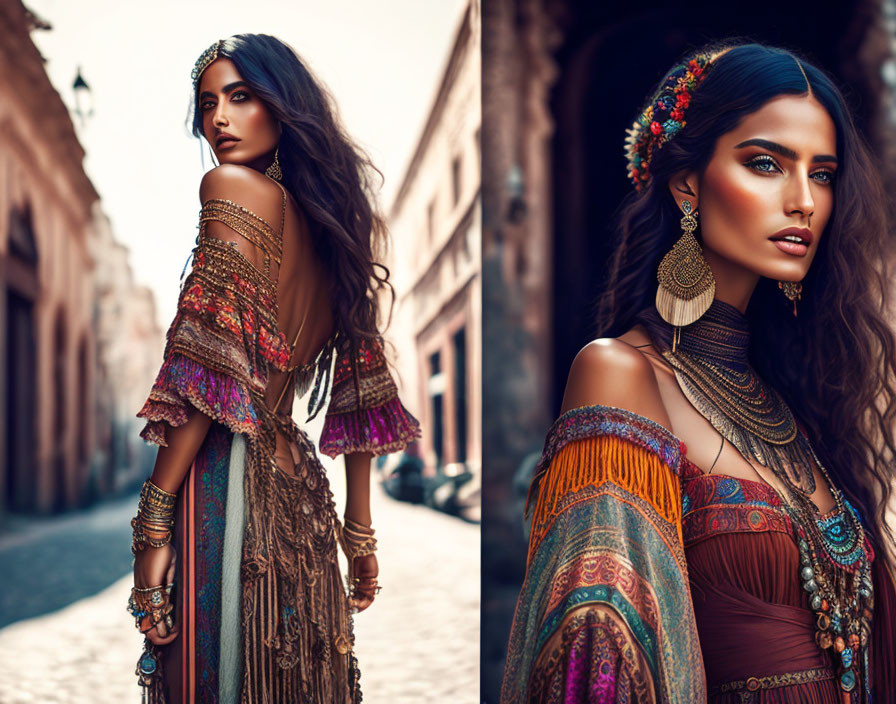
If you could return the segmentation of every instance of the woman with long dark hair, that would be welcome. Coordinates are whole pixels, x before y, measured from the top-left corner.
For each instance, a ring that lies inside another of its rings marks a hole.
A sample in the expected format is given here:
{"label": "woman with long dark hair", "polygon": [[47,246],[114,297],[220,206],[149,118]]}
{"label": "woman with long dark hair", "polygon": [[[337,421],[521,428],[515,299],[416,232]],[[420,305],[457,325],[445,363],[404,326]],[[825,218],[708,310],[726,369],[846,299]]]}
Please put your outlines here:
{"label": "woman with long dark hair", "polygon": [[[380,291],[389,287],[387,270],[376,261],[387,238],[384,223],[374,207],[369,180],[372,165],[344,134],[328,96],[290,47],[272,36],[245,34],[218,41],[201,55],[194,69],[194,135],[207,140],[220,164],[202,178],[200,227],[191,270],[182,285],[177,314],[167,334],[163,366],[139,415],[147,421],[141,437],[160,446],[152,476],[144,485],[134,526],[135,584],[129,608],[147,641],[137,669],[146,702],[347,703],[361,700],[350,613],[367,608],[376,596],[378,571],[369,502],[370,457],[399,450],[420,433],[417,422],[401,405],[384,356],[377,312]],[[320,412],[332,387],[319,449],[330,456],[345,454],[347,495],[344,524],[337,519],[329,484],[311,441],[292,419],[292,399],[310,390],[309,420]],[[337,541],[347,556],[350,582],[346,593],[337,562]]]}
{"label": "woman with long dark hair", "polygon": [[896,344],[884,315],[886,308],[887,207],[875,166],[835,85],[822,71],[790,52],[755,44],[716,46],[694,53],[667,74],[629,133],[626,150],[634,191],[620,211],[619,239],[600,313],[599,338],[582,349],[572,365],[560,417],[551,428],[529,495],[534,504],[527,571],[510,639],[502,702],[869,702],[896,702],[896,601],[892,579],[893,537],[885,516],[894,477],[896,398]]}

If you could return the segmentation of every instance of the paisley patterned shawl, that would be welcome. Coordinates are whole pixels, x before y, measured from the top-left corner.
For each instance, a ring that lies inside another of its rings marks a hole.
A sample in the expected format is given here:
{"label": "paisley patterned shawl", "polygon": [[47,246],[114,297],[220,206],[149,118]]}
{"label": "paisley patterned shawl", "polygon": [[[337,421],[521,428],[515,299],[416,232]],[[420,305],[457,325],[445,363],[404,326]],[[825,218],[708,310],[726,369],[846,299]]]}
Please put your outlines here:
{"label": "paisley patterned shawl", "polygon": [[691,601],[681,531],[681,492],[678,473],[683,450],[680,441],[655,422],[624,409],[595,404],[565,412],[550,429],[533,484],[538,494],[531,529],[527,570],[512,626],[501,697],[502,704],[529,702],[647,702],[692,704],[706,699],[704,670]]}

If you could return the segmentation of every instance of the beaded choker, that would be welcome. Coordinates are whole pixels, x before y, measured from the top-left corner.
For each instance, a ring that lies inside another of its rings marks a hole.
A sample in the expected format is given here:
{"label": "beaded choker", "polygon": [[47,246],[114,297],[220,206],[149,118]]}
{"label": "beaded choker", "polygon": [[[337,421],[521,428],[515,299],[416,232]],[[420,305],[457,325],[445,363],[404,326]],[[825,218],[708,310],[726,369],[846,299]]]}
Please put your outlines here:
{"label": "beaded choker", "polygon": [[[838,664],[838,678],[841,688],[848,693],[862,682],[866,701],[869,694],[868,653],[873,605],[873,594],[870,570],[873,553],[856,510],[837,489],[781,396],[758,375],[748,362],[749,332],[747,318],[736,308],[716,298],[704,315],[692,324],[673,331],[653,307],[637,317],[645,325],[655,346],[674,369],[680,388],[691,403],[748,461],[752,458],[768,468],[784,483],[787,496],[780,497],[792,523],[800,557],[800,578],[816,620],[816,641],[821,649],[831,649]],[[816,489],[813,466],[817,464],[836,502],[836,508],[822,517],[810,497]],[[672,337],[680,331],[673,353]]]}

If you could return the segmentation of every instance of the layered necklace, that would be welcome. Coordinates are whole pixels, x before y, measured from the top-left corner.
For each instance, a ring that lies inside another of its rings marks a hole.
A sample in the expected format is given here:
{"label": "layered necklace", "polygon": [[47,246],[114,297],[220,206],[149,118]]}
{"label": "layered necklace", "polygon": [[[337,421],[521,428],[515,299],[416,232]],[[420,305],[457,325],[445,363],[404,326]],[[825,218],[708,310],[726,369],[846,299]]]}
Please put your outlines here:
{"label": "layered necklace", "polygon": [[[856,702],[870,699],[868,658],[873,602],[870,562],[874,557],[857,511],[837,489],[782,397],[757,374],[748,361],[749,331],[747,318],[736,308],[716,298],[704,315],[692,324],[673,330],[653,309],[639,315],[664,358],[674,370],[679,385],[690,402],[743,457],[769,468],[784,485],[786,496],[779,494],[790,518],[800,556],[800,579],[816,618],[816,643],[823,649],[831,649],[837,664],[840,687]],[[812,464],[818,465],[836,502],[836,508],[823,516],[810,498],[816,488]],[[861,681],[865,696],[855,687]]]}

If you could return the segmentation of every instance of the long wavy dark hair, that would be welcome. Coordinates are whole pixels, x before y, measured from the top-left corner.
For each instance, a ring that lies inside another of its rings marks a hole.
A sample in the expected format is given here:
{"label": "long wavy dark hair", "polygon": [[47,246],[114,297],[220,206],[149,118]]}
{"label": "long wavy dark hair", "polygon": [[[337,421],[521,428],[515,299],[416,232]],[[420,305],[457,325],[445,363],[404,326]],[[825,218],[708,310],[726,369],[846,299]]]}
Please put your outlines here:
{"label": "long wavy dark hair", "polygon": [[[337,329],[353,343],[378,336],[379,297],[384,288],[390,292],[389,317],[394,303],[394,292],[389,281],[389,269],[376,260],[385,254],[387,231],[384,221],[376,206],[374,178],[381,175],[364,152],[349,138],[339,121],[332,98],[290,46],[273,36],[261,34],[238,34],[223,41],[218,54],[232,60],[239,73],[282,126],[278,157],[283,175],[283,184],[302,208],[308,219],[314,246],[330,273],[330,297]],[[197,84],[193,97],[192,133],[197,137],[203,136]]]}
{"label": "long wavy dark hair", "polygon": [[751,333],[750,359],[760,375],[779,391],[809,434],[815,448],[835,482],[865,518],[875,541],[887,536],[892,547],[894,535],[884,519],[894,479],[894,419],[896,415],[896,343],[885,317],[887,293],[887,206],[876,163],[856,129],[840,91],[824,72],[788,51],[757,44],[726,44],[701,49],[699,54],[728,50],[715,59],[702,84],[694,92],[682,131],[653,155],[650,165],[652,180],[641,194],[631,192],[618,211],[618,245],[611,260],[606,290],[598,303],[598,329],[602,336],[618,336],[638,322],[639,313],[655,305],[658,263],[680,236],[680,212],[667,186],[670,176],[685,169],[703,173],[720,136],[735,128],[742,119],[779,95],[807,95],[807,78],[813,95],[829,113],[836,127],[838,167],[834,182],[834,206],[815,258],[803,283],[803,294],[796,317],[774,280],[761,277],[746,311]]}

